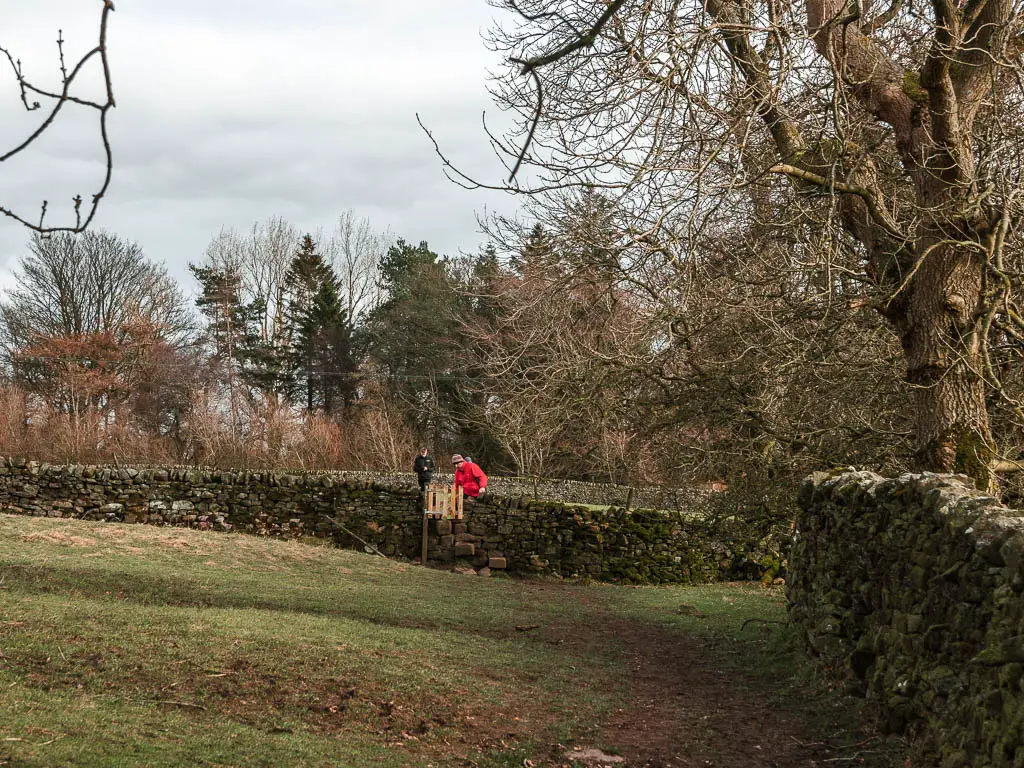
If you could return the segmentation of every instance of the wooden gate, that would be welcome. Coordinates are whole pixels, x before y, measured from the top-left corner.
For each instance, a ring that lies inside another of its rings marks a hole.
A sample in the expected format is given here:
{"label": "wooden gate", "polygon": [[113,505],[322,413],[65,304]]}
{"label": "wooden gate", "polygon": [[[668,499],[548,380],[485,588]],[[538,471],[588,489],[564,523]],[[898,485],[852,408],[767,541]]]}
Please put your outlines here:
{"label": "wooden gate", "polygon": [[437,483],[430,483],[426,489],[424,503],[424,514],[433,517],[447,519],[462,519],[464,494],[462,487]]}

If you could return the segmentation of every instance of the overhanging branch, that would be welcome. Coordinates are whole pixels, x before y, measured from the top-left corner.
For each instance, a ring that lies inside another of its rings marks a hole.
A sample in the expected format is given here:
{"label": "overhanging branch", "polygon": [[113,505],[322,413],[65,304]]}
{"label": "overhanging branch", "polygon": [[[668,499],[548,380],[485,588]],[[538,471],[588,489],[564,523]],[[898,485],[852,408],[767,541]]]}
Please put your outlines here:
{"label": "overhanging branch", "polygon": [[[107,129],[107,114],[115,105],[106,42],[109,15],[115,9],[112,0],[102,0],[103,9],[99,20],[99,37],[97,45],[82,56],[69,73],[64,57],[63,34],[59,34],[57,39],[62,84],[59,92],[45,90],[28,81],[24,75],[20,62],[5,48],[0,47],[0,54],[8,60],[20,89],[22,102],[29,112],[42,108],[39,102],[28,103],[27,94],[31,93],[54,102],[45,118],[26,139],[6,152],[0,153],[0,164],[32,146],[51,127],[63,108],[67,103],[96,110],[99,116],[99,133],[105,157],[105,174],[99,190],[91,195],[91,200],[83,212],[83,196],[77,195],[73,198],[74,226],[45,226],[48,202],[43,200],[38,223],[30,221],[7,206],[0,204],[0,213],[39,233],[68,232],[83,232],[94,218],[99,202],[105,195],[112,178],[112,152]],[[104,100],[95,100],[76,97],[70,93],[75,80],[89,62],[98,57],[103,72]]]}
{"label": "overhanging branch", "polygon": [[580,34],[572,41],[550,53],[526,59],[510,58],[511,62],[521,65],[520,75],[532,75],[537,92],[537,100],[533,118],[529,132],[510,174],[509,183],[513,181],[528,152],[541,116],[543,101],[543,90],[542,83],[536,71],[540,67],[553,63],[570,54],[583,48],[592,46],[601,30],[624,4],[626,0],[613,0],[592,26],[585,32]]}
{"label": "overhanging branch", "polygon": [[909,242],[910,238],[901,232],[883,209],[879,207],[875,195],[871,190],[857,185],[830,179],[815,173],[787,164],[776,164],[767,171],[771,173],[783,174],[820,187],[828,191],[857,195],[863,200],[873,220],[888,234],[903,243]]}

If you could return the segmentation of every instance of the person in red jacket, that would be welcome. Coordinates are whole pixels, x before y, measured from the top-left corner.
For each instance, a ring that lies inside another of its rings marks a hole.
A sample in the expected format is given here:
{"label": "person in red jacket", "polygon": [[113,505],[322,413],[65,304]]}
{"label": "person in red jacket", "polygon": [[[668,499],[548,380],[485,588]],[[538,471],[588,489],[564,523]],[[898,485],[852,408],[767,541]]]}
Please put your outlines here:
{"label": "person in red jacket", "polygon": [[479,466],[472,462],[466,460],[461,454],[456,454],[451,457],[455,472],[455,486],[463,488],[465,494],[476,499],[486,489],[488,478]]}

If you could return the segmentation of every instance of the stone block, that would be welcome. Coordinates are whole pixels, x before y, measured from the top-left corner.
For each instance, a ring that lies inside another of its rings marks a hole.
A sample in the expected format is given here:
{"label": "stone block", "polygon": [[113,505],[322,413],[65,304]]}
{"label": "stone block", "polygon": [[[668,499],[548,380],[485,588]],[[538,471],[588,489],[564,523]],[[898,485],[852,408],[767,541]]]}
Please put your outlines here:
{"label": "stone block", "polygon": [[493,556],[489,558],[488,567],[492,569],[498,570],[507,568],[507,563],[506,558]]}
{"label": "stone block", "polygon": [[446,536],[452,533],[452,521],[447,519],[438,519],[436,522],[437,531],[438,535]]}
{"label": "stone block", "polygon": [[455,555],[458,557],[469,556],[473,556],[475,553],[475,545],[471,543],[456,543],[454,546]]}

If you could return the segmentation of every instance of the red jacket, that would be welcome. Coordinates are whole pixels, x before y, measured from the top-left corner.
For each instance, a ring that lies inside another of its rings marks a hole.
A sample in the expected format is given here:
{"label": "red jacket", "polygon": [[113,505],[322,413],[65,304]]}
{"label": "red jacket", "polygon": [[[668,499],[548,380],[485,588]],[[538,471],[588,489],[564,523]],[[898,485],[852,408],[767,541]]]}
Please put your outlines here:
{"label": "red jacket", "polygon": [[455,483],[456,487],[462,487],[465,494],[475,499],[486,486],[488,479],[486,475],[479,466],[472,462],[464,461],[455,472]]}

